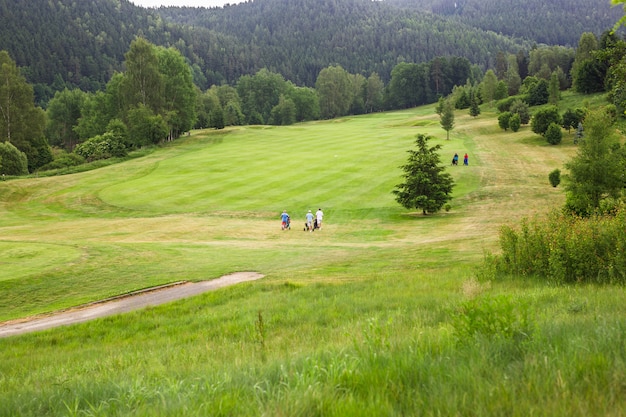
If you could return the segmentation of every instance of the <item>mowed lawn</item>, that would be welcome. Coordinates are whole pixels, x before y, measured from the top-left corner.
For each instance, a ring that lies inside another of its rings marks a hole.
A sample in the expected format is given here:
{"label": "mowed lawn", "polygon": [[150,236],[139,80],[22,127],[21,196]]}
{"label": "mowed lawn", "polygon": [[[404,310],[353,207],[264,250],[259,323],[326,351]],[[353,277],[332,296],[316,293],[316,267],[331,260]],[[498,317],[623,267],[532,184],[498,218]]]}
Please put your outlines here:
{"label": "mowed lawn", "polygon": [[[495,234],[484,233],[486,213],[470,207],[483,199],[480,184],[491,172],[470,136],[461,132],[448,142],[430,107],[416,110],[301,124],[289,127],[246,127],[198,132],[144,158],[80,174],[68,176],[3,182],[0,189],[2,197],[1,242],[7,247],[0,284],[4,295],[0,301],[0,319],[11,319],[58,309],[145,287],[182,280],[207,280],[232,271],[253,270],[269,275],[276,271],[298,271],[369,256],[370,251],[399,249],[430,250],[432,241],[442,241],[453,247],[468,245],[467,240],[493,245]],[[441,144],[444,164],[456,153],[471,153],[470,167],[456,167],[450,170],[457,182],[451,211],[426,218],[406,210],[395,202],[392,190],[401,180],[401,168],[418,132],[433,135],[432,145]],[[322,233],[302,233],[305,212],[322,207],[326,215]],[[286,209],[293,218],[291,232],[280,231],[279,214]],[[457,256],[474,257],[483,250],[471,243],[475,250]]]}
{"label": "mowed lawn", "polygon": [[[448,141],[432,105],[415,109],[279,127],[257,126],[197,131],[142,158],[80,174],[0,182],[0,320],[20,319],[168,282],[209,280],[234,271],[257,271],[266,278],[158,307],[33,334],[0,339],[0,415],[152,416],[259,415],[379,416],[384,415],[621,415],[626,409],[624,398],[624,289],[601,287],[555,288],[539,280],[480,281],[481,267],[485,252],[497,252],[499,227],[558,208],[564,201],[563,189],[550,187],[547,174],[567,161],[576,151],[567,133],[560,146],[550,146],[524,126],[519,133],[503,132],[489,108],[475,120],[460,110]],[[440,143],[442,162],[457,181],[450,210],[427,216],[398,206],[392,193],[417,133],[432,135],[431,147]],[[454,316],[464,302],[481,297],[496,300],[494,314],[506,315],[523,307],[534,332],[525,340],[477,339],[459,343]],[[323,230],[310,233],[302,231],[306,210],[324,209]],[[469,154],[470,166],[448,166],[454,153]],[[292,230],[280,230],[280,211],[286,209],[292,217]]]}

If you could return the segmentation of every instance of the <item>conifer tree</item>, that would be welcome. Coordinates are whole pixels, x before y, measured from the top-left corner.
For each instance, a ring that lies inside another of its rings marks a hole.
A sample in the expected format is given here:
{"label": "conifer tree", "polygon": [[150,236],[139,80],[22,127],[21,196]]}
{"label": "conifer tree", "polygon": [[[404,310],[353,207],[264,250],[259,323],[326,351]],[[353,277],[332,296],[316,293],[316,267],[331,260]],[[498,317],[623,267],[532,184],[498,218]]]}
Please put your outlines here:
{"label": "conifer tree", "polygon": [[442,145],[436,145],[432,147],[428,147],[429,136],[418,134],[416,141],[417,149],[408,151],[410,156],[407,163],[403,166],[405,182],[396,186],[393,192],[396,196],[396,201],[408,209],[421,209],[424,215],[437,212],[452,198],[451,194],[454,182],[450,174],[443,172],[445,168],[440,165],[440,157],[438,152]]}
{"label": "conifer tree", "polygon": [[476,99],[475,94],[472,93],[470,99],[470,103],[469,112],[470,116],[475,117],[477,117],[481,112],[478,102],[477,97]]}
{"label": "conifer tree", "polygon": [[442,114],[441,112],[440,117],[440,122],[443,129],[446,130],[447,135],[446,139],[449,140],[449,133],[454,127],[454,120],[455,118],[453,105],[450,100],[446,100],[443,106]]}

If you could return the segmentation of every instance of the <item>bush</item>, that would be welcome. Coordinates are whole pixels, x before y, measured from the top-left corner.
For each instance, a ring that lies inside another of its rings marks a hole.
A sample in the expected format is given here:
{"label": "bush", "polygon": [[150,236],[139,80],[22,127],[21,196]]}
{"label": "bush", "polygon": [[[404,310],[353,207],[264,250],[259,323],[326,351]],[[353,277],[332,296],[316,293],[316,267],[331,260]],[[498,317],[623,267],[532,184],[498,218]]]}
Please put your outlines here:
{"label": "bush", "polygon": [[587,218],[575,217],[554,211],[547,219],[523,220],[518,230],[505,225],[501,230],[500,235],[501,256],[496,257],[496,277],[505,274],[542,277],[552,282],[559,283],[626,283],[626,207],[620,206],[613,209],[613,214],[594,215]]}
{"label": "bush", "polygon": [[519,130],[521,126],[521,122],[520,115],[517,113],[513,114],[512,114],[509,120],[509,128],[514,132],[520,131]]}
{"label": "bush", "polygon": [[550,173],[548,177],[549,179],[550,184],[554,187],[557,187],[560,183],[561,180],[560,175],[561,171],[558,169],[556,169]]}
{"label": "bush", "polygon": [[512,103],[509,111],[513,114],[518,114],[520,118],[521,125],[526,125],[530,122],[531,116],[528,104],[524,101],[520,99],[515,99]]}
{"label": "bush", "polygon": [[18,150],[14,145],[9,142],[0,142],[0,159],[3,163],[0,167],[0,174],[11,175],[13,176],[28,175],[28,164],[26,154]]}
{"label": "bush", "polygon": [[512,115],[510,112],[503,112],[505,113],[501,113],[498,117],[498,123],[499,127],[506,131],[509,127],[509,122]]}
{"label": "bush", "polygon": [[561,124],[561,117],[556,106],[550,106],[546,108],[538,111],[537,111],[532,118],[531,127],[532,131],[537,134],[541,135],[545,135],[546,132],[551,123],[559,125]]}
{"label": "bush", "polygon": [[124,144],[111,133],[108,132],[102,135],[99,135],[89,139],[83,143],[77,146],[74,152],[84,158],[88,161],[92,161],[102,159],[107,159],[113,157],[121,157],[126,156],[127,152]]}
{"label": "bush", "polygon": [[85,158],[79,154],[73,153],[62,152],[55,156],[53,161],[43,166],[38,170],[45,171],[57,169],[61,169],[80,165],[85,163]]}
{"label": "bush", "polygon": [[548,143],[552,145],[556,145],[561,143],[562,139],[562,131],[560,126],[555,123],[551,123],[548,127],[547,131],[545,133],[545,137]]}

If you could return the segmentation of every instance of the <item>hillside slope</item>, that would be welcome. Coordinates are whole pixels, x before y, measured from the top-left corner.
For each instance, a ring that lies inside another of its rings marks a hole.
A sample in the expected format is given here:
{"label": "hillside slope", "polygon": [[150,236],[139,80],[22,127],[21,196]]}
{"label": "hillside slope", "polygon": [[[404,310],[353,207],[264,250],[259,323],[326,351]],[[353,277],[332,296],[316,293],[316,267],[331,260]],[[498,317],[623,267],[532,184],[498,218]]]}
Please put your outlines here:
{"label": "hillside slope", "polygon": [[611,7],[610,0],[555,0],[547,2],[542,0],[529,0],[522,2],[516,2],[497,0],[384,0],[388,3],[411,10],[427,11],[439,15],[449,17],[455,21],[482,29],[551,45],[576,46],[582,32],[591,32],[599,35],[606,30],[611,28],[624,12],[618,7]]}

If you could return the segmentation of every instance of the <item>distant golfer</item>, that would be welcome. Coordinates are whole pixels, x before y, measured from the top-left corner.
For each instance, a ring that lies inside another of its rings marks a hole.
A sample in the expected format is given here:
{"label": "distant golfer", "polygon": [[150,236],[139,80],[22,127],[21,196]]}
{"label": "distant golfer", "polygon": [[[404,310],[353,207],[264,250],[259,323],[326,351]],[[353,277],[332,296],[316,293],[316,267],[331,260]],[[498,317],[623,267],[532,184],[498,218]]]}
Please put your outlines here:
{"label": "distant golfer", "polygon": [[307,214],[306,215],[306,227],[308,231],[312,232],[313,230],[313,219],[314,217],[311,210],[308,210]]}
{"label": "distant golfer", "polygon": [[466,152],[464,156],[464,160],[463,162],[465,166],[468,166],[468,155]]}
{"label": "distant golfer", "polygon": [[317,227],[318,229],[319,227],[320,231],[322,226],[323,212],[321,208],[320,207],[316,213]]}
{"label": "distant golfer", "polygon": [[287,210],[284,210],[281,215],[281,230],[284,230],[290,228],[290,223],[289,225],[290,220],[289,216],[286,211]]}

